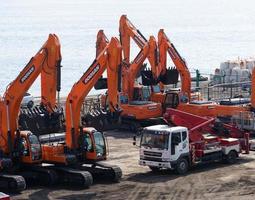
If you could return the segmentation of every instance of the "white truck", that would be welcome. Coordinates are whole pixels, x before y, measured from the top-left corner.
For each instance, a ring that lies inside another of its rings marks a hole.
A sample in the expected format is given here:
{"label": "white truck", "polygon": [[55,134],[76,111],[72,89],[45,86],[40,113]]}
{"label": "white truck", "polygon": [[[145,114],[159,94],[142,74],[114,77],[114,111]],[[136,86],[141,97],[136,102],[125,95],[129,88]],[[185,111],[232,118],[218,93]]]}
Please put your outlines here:
{"label": "white truck", "polygon": [[161,169],[175,169],[179,174],[183,174],[188,171],[189,167],[203,162],[218,161],[225,161],[229,163],[234,163],[241,150],[240,147],[239,140],[235,138],[224,138],[213,135],[207,133],[208,129],[203,133],[202,133],[201,129],[194,129],[190,131],[185,127],[179,126],[171,127],[167,125],[155,125],[144,128],[141,133],[140,148],[140,154],[139,165],[148,166],[153,171],[157,171]]}

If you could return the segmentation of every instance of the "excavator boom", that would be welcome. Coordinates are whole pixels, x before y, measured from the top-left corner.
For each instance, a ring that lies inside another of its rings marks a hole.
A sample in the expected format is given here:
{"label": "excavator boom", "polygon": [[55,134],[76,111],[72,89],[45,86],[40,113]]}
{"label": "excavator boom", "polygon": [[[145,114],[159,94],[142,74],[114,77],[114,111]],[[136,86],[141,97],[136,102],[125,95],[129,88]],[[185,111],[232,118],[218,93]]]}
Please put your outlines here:
{"label": "excavator boom", "polygon": [[179,73],[180,73],[181,83],[181,91],[186,94],[189,98],[190,100],[191,86],[191,76],[185,61],[183,59],[178,52],[174,46],[170,41],[164,32],[164,31],[165,30],[161,29],[158,34],[158,41],[159,51],[160,65],[161,69],[160,70],[160,75],[164,75],[166,73],[167,67],[166,68],[167,62],[167,53],[169,54]]}
{"label": "excavator boom", "polygon": [[[138,73],[143,67],[142,63],[143,63],[147,57],[151,65],[152,73],[152,82],[155,83],[157,82],[157,78],[158,70],[157,72],[158,64],[158,56],[156,39],[151,35],[148,42],[146,39],[141,33],[128,19],[126,15],[122,15],[120,19],[119,29],[120,35],[120,39],[123,50],[124,57],[123,61],[128,66],[123,77],[122,83],[123,87],[123,93],[128,94],[130,101],[133,97],[135,79],[136,79]],[[130,61],[130,38],[132,38],[141,50],[140,51],[133,61]]]}
{"label": "excavator boom", "polygon": [[[121,61],[121,47],[119,42],[117,38],[112,38],[110,42],[104,49],[97,57],[87,71],[83,75],[78,82],[74,84],[67,98],[66,103],[66,143],[68,148],[73,149],[77,148],[76,140],[78,141],[80,122],[80,112],[82,104],[84,99],[92,88],[96,83],[99,78],[100,78],[109,64],[108,78],[112,76],[109,76],[110,71],[115,71],[117,66],[119,66]],[[117,89],[118,82],[117,77],[113,77],[108,84],[112,84],[114,86],[110,87],[113,91],[109,91],[110,97],[110,103],[113,107],[117,106],[118,102]]]}

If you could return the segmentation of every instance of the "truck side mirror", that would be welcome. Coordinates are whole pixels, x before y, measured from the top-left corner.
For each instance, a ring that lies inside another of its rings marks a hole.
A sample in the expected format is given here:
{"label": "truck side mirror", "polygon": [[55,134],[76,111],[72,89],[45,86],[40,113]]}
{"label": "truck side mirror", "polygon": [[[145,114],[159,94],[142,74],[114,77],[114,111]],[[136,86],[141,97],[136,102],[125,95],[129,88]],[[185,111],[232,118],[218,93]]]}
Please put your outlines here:
{"label": "truck side mirror", "polygon": [[135,147],[136,143],[136,136],[133,136],[133,144]]}

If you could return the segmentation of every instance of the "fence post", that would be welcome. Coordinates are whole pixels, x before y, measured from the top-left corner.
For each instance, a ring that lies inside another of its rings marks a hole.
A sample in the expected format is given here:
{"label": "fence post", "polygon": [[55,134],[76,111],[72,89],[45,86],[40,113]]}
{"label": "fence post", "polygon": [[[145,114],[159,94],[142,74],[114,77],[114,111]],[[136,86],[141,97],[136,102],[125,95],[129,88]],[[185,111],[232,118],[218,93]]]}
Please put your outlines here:
{"label": "fence post", "polygon": [[209,100],[211,99],[209,99],[210,97],[209,91],[210,93],[209,88],[209,84],[208,82],[208,86],[207,89],[208,87],[207,96],[208,101]]}
{"label": "fence post", "polygon": [[196,86],[198,89],[199,85],[200,73],[198,69],[196,69]]}
{"label": "fence post", "polygon": [[232,96],[233,90],[232,92],[233,88],[233,85],[231,81],[231,85],[230,90],[231,88],[230,94],[230,98],[232,98]]}

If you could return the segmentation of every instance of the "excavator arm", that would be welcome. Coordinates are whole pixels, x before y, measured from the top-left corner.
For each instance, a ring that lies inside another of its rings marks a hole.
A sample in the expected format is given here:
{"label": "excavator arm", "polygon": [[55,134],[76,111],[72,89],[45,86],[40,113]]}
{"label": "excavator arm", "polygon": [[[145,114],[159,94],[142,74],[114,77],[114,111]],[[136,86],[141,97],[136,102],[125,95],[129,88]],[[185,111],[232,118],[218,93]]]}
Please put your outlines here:
{"label": "excavator arm", "polygon": [[54,53],[55,55],[55,60],[51,61],[56,63],[57,64],[51,66],[49,62],[44,62],[43,65],[41,76],[41,101],[42,105],[44,105],[48,112],[51,113],[53,112],[53,109],[56,105],[56,99],[57,91],[59,94],[61,87],[61,59],[60,44],[58,40],[56,40],[56,45],[57,47]]}
{"label": "excavator arm", "polygon": [[187,66],[185,62],[178,52],[175,47],[170,41],[164,32],[164,31],[165,30],[161,29],[158,34],[159,57],[160,61],[160,65],[161,69],[160,70],[160,75],[164,75],[166,73],[167,67],[166,68],[167,62],[167,51],[170,56],[172,60],[180,74],[181,82],[181,91],[187,94],[190,100],[191,86],[191,76]]}
{"label": "excavator arm", "polygon": [[[123,61],[128,65],[128,69],[125,70],[122,82],[123,88],[123,93],[128,95],[130,100],[132,100],[133,96],[134,87],[134,83],[138,73],[142,69],[142,64],[147,57],[151,65],[152,73],[152,81],[157,82],[157,78],[158,72],[157,73],[158,60],[158,56],[156,39],[151,35],[148,42],[146,39],[141,33],[128,19],[126,15],[122,15],[120,19],[119,29],[120,35],[120,39],[123,51],[124,57]],[[130,38],[132,38],[141,50],[132,62],[130,60]]]}
{"label": "excavator arm", "polygon": [[[133,95],[135,79],[136,79],[137,75],[141,69],[143,65],[142,65],[147,57],[150,62],[151,66],[155,66],[155,55],[153,49],[156,45],[155,37],[151,36],[148,43],[144,47],[130,64],[127,75],[129,75],[125,78],[123,78],[123,86],[128,85],[128,89],[127,93],[128,93],[130,99],[132,99]],[[157,82],[156,72],[156,68],[152,67],[152,69],[154,69],[152,73],[153,75],[151,82]],[[125,90],[124,93],[126,92]]]}
{"label": "excavator arm", "polygon": [[124,57],[123,59],[127,62],[130,63],[130,38],[132,38],[136,43],[139,47],[141,49],[143,49],[147,42],[146,38],[142,35],[140,31],[130,22],[126,15],[122,15],[120,19],[119,25],[120,41],[122,45],[123,49]]}
{"label": "excavator arm", "polygon": [[[67,98],[66,103],[66,144],[69,149],[77,149],[77,143],[80,132],[79,133],[80,121],[80,113],[81,107],[85,97],[87,96],[89,92],[96,83],[99,78],[100,78],[108,65],[109,70],[109,74],[111,70],[116,71],[121,61],[121,46],[117,38],[112,38],[110,42],[104,49],[97,57],[87,71],[83,75],[78,82],[75,83],[70,92]],[[108,77],[111,81],[107,83],[113,85],[110,87],[113,91],[108,92],[113,95],[109,97],[110,104],[114,106],[114,107],[118,105],[117,76],[112,78],[111,79],[108,73]]]}
{"label": "excavator arm", "polygon": [[18,116],[22,99],[24,95],[42,71],[42,70],[49,71],[55,68],[59,65],[61,59],[60,50],[60,44],[58,38],[55,34],[50,34],[47,41],[45,43],[35,56],[31,58],[31,59],[27,65],[20,73],[16,79],[10,84],[5,93],[1,102],[1,113],[0,118],[1,130],[1,134],[4,139],[1,139],[1,146],[2,150],[6,153],[12,152],[15,138],[15,133],[18,128],[17,123]]}
{"label": "excavator arm", "polygon": [[108,43],[109,45],[109,41],[108,39],[104,33],[104,31],[103,30],[99,30],[97,34],[96,49],[96,57],[98,57],[100,53],[104,50],[107,45]]}

